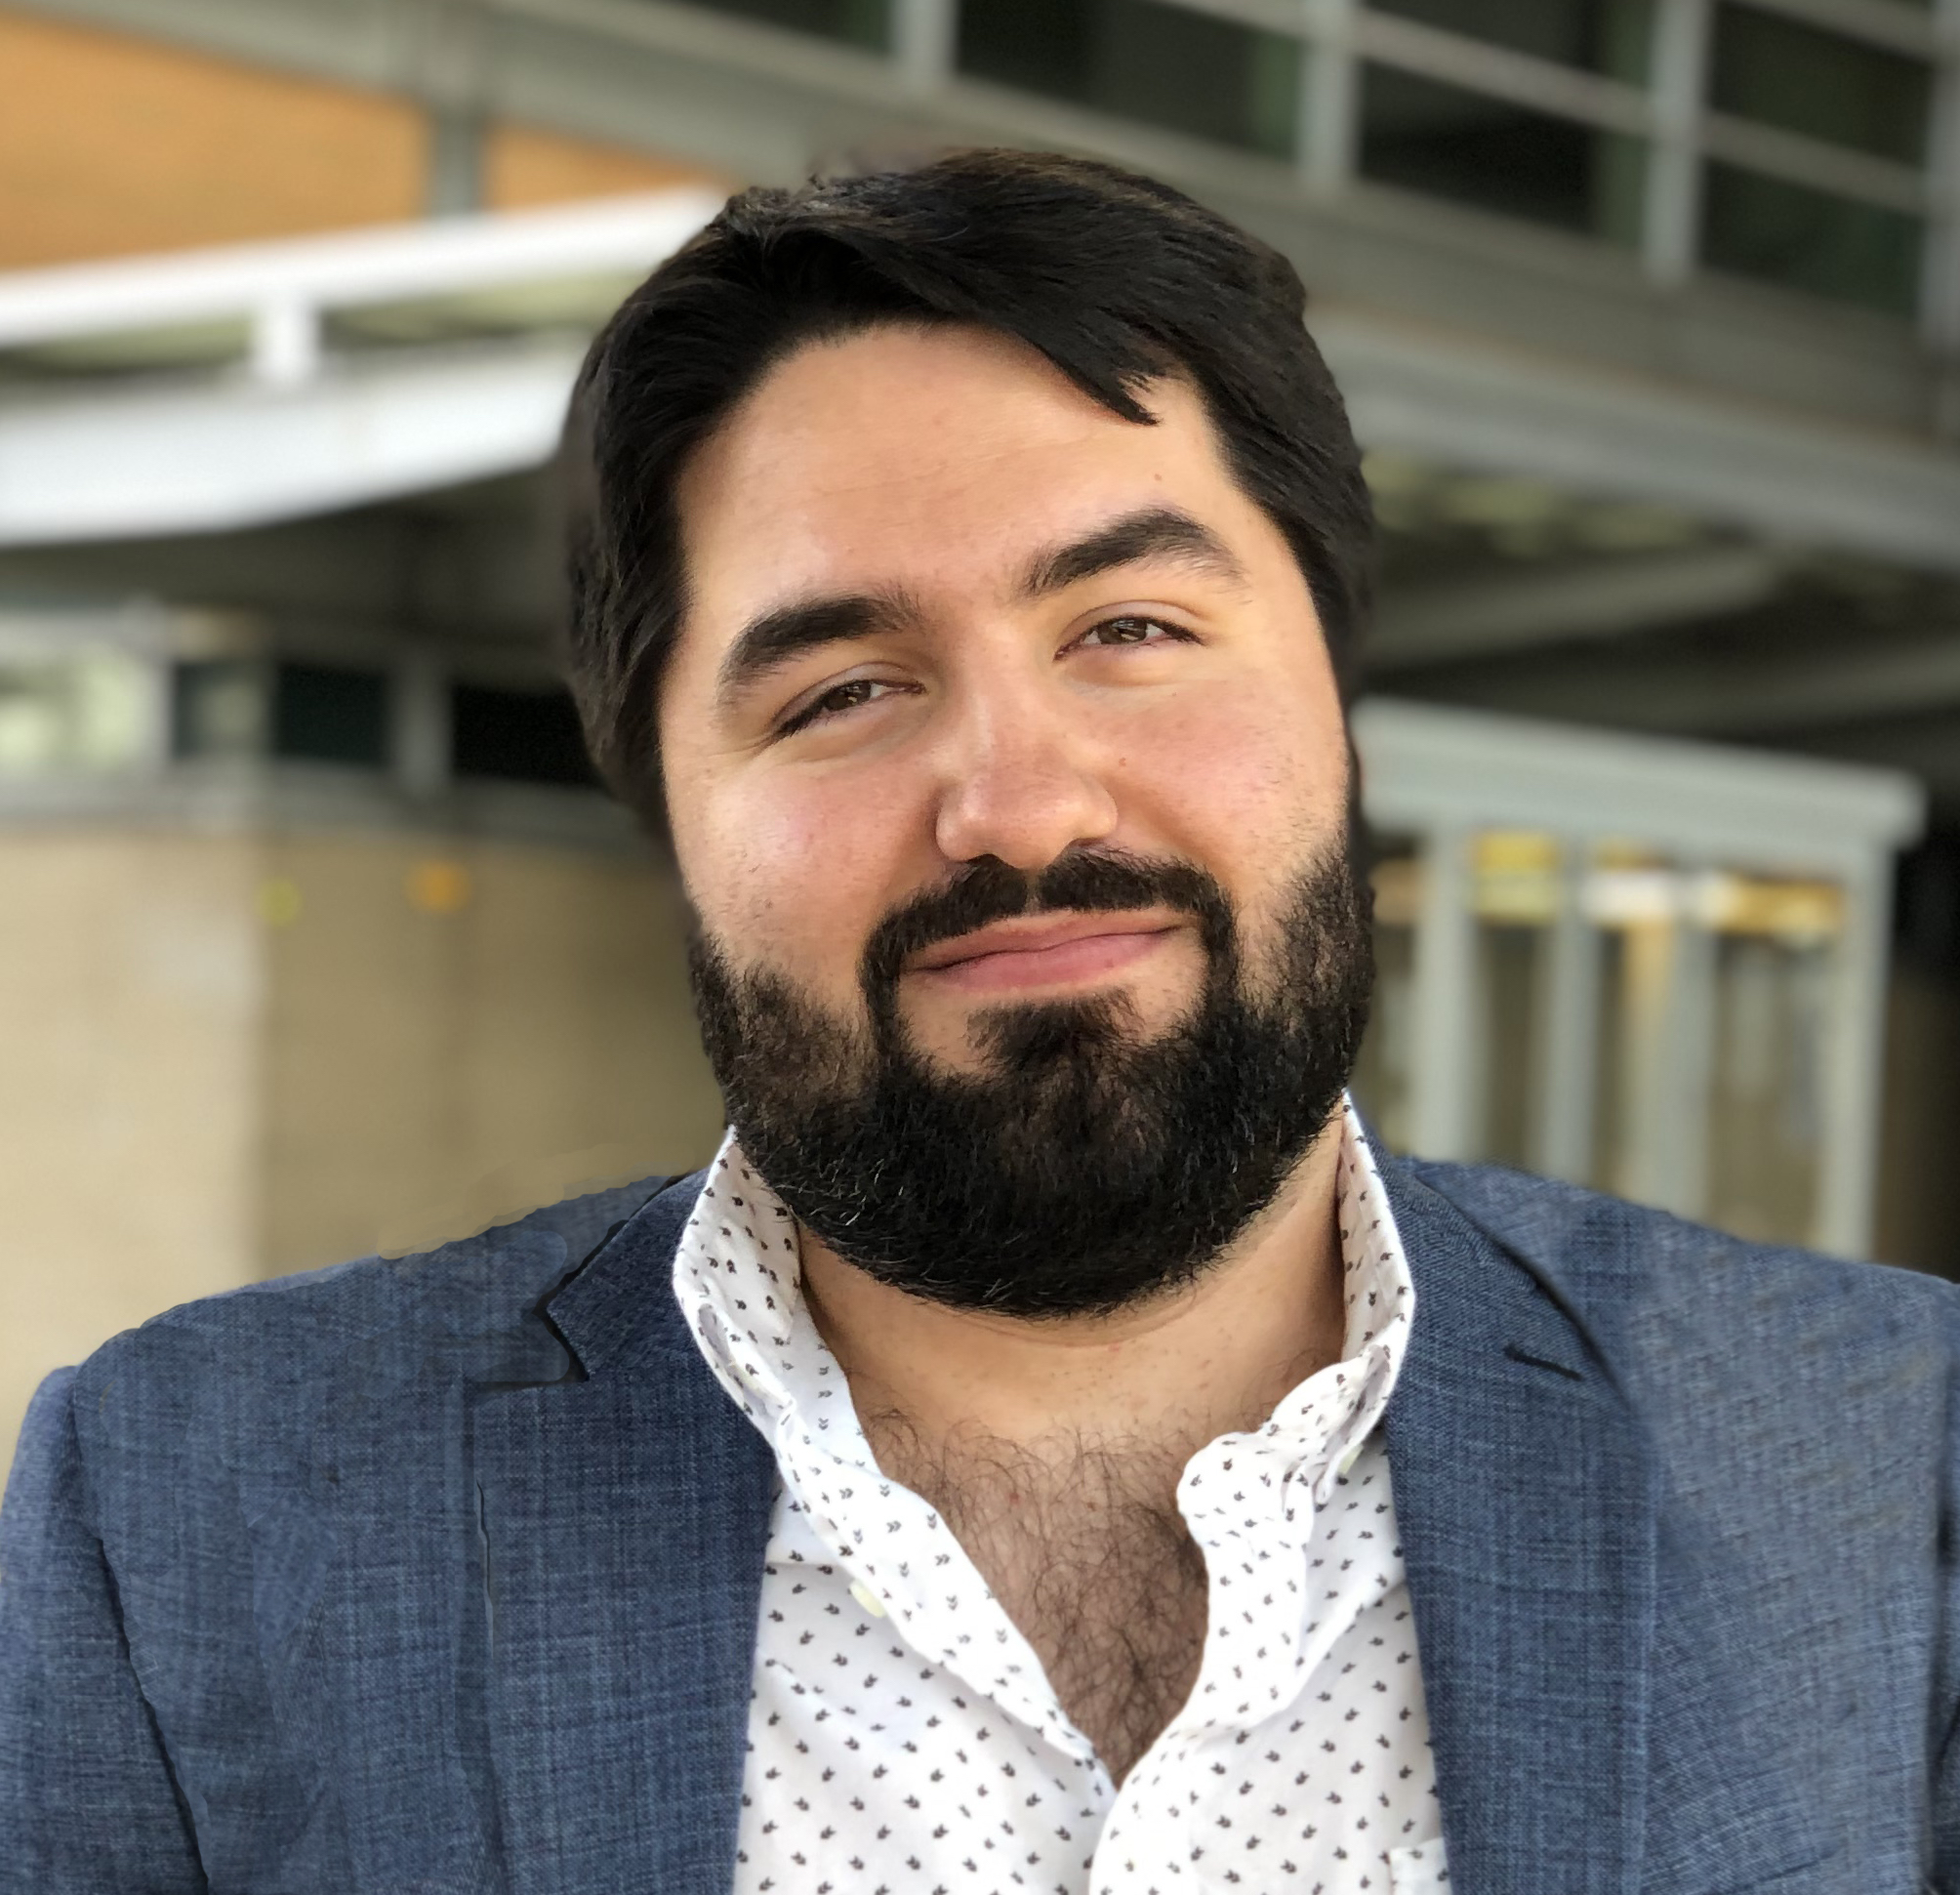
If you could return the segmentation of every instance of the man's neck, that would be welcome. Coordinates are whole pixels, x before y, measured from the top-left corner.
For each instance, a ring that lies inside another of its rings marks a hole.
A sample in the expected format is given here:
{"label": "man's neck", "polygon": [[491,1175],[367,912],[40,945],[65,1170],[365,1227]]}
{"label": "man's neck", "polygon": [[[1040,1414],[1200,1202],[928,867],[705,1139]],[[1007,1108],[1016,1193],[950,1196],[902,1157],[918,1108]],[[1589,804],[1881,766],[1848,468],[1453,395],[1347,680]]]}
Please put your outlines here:
{"label": "man's neck", "polygon": [[817,1326],[845,1372],[857,1409],[877,1446],[879,1420],[899,1419],[914,1441],[933,1449],[976,1438],[1036,1451],[1054,1441],[1188,1454],[1221,1432],[1258,1425],[1290,1388],[1341,1353],[1345,1322],[1335,1198],[1342,1128],[1337,1115],[1292,1174],[1276,1202],[1196,1281],[1141,1308],[1108,1315],[1028,1320],[946,1307],[878,1282],[837,1256],[806,1230],[799,1231],[804,1295]]}

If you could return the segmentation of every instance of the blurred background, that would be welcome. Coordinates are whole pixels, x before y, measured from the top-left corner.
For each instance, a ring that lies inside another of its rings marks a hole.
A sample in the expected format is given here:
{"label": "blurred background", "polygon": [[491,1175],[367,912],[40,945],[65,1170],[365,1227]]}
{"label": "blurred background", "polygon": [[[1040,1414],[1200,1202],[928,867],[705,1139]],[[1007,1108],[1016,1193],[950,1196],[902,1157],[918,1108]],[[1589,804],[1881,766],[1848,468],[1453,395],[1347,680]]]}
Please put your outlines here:
{"label": "blurred background", "polygon": [[581,1185],[699,1163],[720,1125],[686,1001],[674,886],[593,784],[551,657],[554,557],[543,471],[584,341],[624,291],[739,185],[913,157],[948,144],[1017,143],[1104,154],[1170,179],[1283,247],[1311,287],[1313,326],[1348,395],[1384,529],[1382,607],[1359,731],[1375,828],[1382,989],[1358,1090],[1389,1141],[1432,1156],[1490,1158],[1614,1190],[1737,1231],[1960,1276],[1960,0],[100,0],[0,4],[0,1455],[40,1374],[176,1300],[380,1248],[407,1252]]}

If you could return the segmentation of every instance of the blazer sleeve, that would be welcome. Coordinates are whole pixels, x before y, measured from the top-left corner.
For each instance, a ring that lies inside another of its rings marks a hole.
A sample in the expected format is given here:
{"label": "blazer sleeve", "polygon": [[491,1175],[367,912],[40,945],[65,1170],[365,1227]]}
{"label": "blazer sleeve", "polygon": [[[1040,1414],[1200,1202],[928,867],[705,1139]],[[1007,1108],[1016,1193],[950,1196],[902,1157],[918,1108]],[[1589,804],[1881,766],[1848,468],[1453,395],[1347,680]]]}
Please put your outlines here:
{"label": "blazer sleeve", "polygon": [[0,1513],[0,1891],[14,1895],[201,1895],[207,1888],[193,1833],[152,1714],[131,1663],[111,1571],[95,1528],[71,1403],[75,1371],[62,1370],[44,1382],[29,1410]]}

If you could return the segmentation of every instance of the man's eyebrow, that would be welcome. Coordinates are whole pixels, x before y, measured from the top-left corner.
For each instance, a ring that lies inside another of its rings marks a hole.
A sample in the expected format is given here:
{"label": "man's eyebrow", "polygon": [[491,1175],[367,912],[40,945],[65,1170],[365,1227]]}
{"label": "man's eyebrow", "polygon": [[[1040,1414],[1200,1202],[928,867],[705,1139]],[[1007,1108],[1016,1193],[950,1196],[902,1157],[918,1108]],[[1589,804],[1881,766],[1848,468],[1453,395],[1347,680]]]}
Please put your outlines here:
{"label": "man's eyebrow", "polygon": [[1201,522],[1176,509],[1156,508],[1125,515],[1074,542],[1042,552],[1029,563],[1020,585],[1023,596],[1032,597],[1062,590],[1078,581],[1145,559],[1172,560],[1209,573],[1236,585],[1246,583],[1245,569],[1220,537]]}
{"label": "man's eyebrow", "polygon": [[743,628],[724,656],[717,675],[716,697],[724,706],[768,674],[811,649],[869,637],[919,622],[919,606],[902,591],[827,596],[794,601],[761,614]]}

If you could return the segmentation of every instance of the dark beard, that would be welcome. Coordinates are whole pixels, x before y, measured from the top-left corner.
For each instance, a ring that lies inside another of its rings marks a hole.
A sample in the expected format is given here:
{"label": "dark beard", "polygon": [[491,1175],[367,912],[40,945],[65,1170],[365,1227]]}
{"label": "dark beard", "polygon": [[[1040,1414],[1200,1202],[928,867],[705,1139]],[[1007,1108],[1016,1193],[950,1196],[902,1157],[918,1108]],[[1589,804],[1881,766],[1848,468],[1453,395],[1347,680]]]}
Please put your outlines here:
{"label": "dark beard", "polygon": [[[705,1045],[745,1155],[794,1214],[837,1255],[881,1281],[942,1304],[1038,1318],[1112,1312],[1190,1283],[1268,1206],[1340,1102],[1366,1023],[1373,970],[1366,884],[1350,843],[1313,860],[1292,886],[1264,980],[1248,981],[1237,918],[1216,880],[1193,866],[1090,849],[1071,850],[1035,878],[987,857],[887,917],[872,934],[859,971],[867,1008],[861,1022],[837,1018],[771,970],[740,970],[697,928],[689,962]],[[1126,996],[996,1007],[976,1016],[979,1073],[952,1073],[919,1052],[898,1014],[899,967],[911,953],[1003,918],[1047,910],[1125,910],[1162,904],[1197,920],[1208,969],[1194,1012],[1166,1033],[1140,1040]]]}

